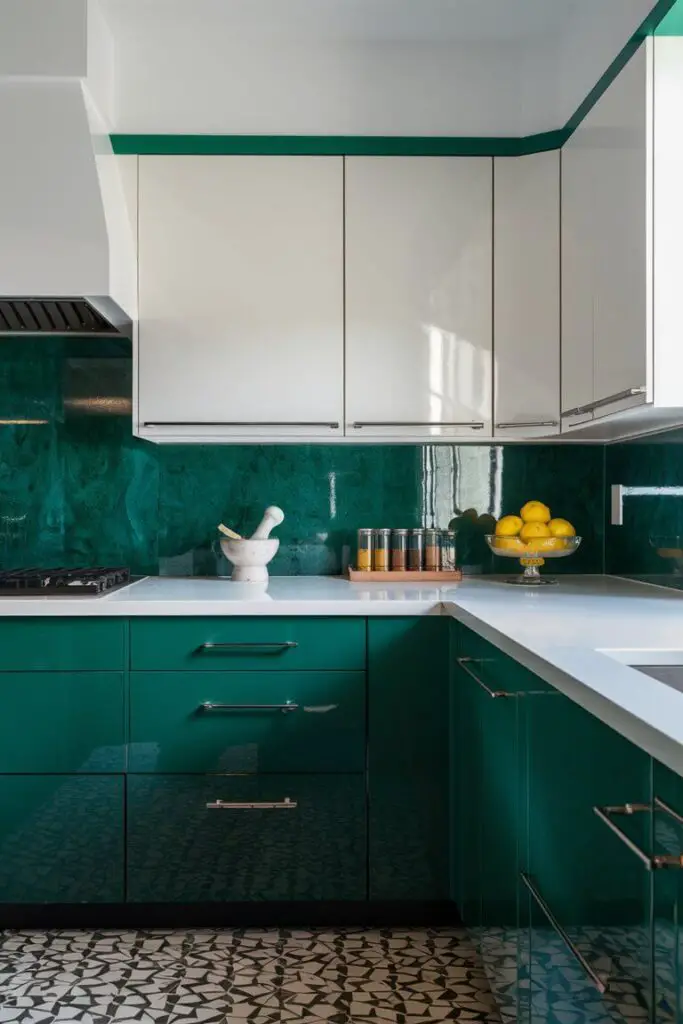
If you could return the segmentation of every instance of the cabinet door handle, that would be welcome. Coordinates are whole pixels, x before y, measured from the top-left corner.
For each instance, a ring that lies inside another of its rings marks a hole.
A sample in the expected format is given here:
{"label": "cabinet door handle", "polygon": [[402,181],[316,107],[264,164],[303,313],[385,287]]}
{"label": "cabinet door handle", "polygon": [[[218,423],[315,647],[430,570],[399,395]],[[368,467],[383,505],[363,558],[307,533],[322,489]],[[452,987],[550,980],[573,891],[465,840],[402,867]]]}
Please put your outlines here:
{"label": "cabinet door handle", "polygon": [[577,415],[594,411],[594,410],[614,403],[646,392],[646,386],[639,386],[626,389],[622,391],[598,400],[574,408],[560,413],[564,417]]}
{"label": "cabinet door handle", "polygon": [[203,643],[197,648],[195,653],[206,651],[221,653],[232,653],[236,652],[243,653],[249,650],[259,653],[283,653],[288,650],[298,647],[298,643],[291,641],[277,643],[245,642],[232,642],[228,643],[208,642]]}
{"label": "cabinet door handle", "polygon": [[[677,855],[650,855],[641,849],[613,820],[613,816],[629,816],[639,813],[651,813],[652,808],[649,804],[637,803],[627,803],[623,805],[609,806],[594,806],[593,811],[597,816],[621,841],[628,849],[632,851],[649,871],[670,868],[683,868],[683,854]],[[663,811],[671,816],[679,823],[683,823],[683,818],[658,798],[654,798],[654,807]]]}
{"label": "cabinet door handle", "polygon": [[559,422],[556,420],[548,420],[546,421],[510,422],[503,422],[494,424],[496,429],[519,429],[541,427],[555,427],[559,426]]}
{"label": "cabinet door handle", "polygon": [[298,806],[298,802],[287,797],[280,801],[248,802],[229,802],[217,800],[206,803],[206,809],[229,810],[265,810],[296,809]]}
{"label": "cabinet door handle", "polygon": [[574,944],[567,933],[557,919],[529,875],[521,871],[520,877],[553,929],[582,968],[590,980],[601,994],[606,993],[607,987],[580,951]]}
{"label": "cabinet door handle", "polygon": [[478,421],[431,422],[425,421],[357,421],[352,423],[353,429],[361,429],[369,427],[467,427],[478,430],[484,428],[484,422]]}
{"label": "cabinet door handle", "polygon": [[284,714],[294,712],[300,710],[300,705],[295,703],[275,704],[232,704],[208,702],[204,702],[198,706],[197,710],[202,712],[223,711],[279,711]]}
{"label": "cabinet door handle", "polygon": [[323,427],[333,430],[339,429],[341,423],[328,421],[143,421],[142,427],[182,427],[186,426],[209,427],[228,427],[232,428],[247,427],[265,427],[269,428],[286,427],[313,428]]}
{"label": "cabinet door handle", "polygon": [[475,659],[471,657],[464,656],[456,658],[457,663],[468,676],[473,679],[486,694],[493,699],[502,698],[510,698],[517,695],[506,691],[499,691],[493,690],[469,667],[471,663],[481,663],[482,659]]}

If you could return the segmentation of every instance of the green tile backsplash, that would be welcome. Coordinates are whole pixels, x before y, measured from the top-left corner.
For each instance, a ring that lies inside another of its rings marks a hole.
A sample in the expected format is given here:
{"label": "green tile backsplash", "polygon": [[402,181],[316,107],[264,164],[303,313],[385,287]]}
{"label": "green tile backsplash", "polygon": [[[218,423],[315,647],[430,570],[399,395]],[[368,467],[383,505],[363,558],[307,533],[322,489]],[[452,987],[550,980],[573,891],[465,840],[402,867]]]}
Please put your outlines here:
{"label": "green tile backsplash", "polygon": [[[241,532],[251,533],[267,504],[280,504],[287,516],[278,533],[282,545],[271,570],[277,574],[336,574],[346,566],[358,526],[446,526],[457,509],[473,508],[496,515],[517,510],[525,500],[536,497],[549,503],[554,513],[571,519],[585,540],[575,557],[553,563],[552,572],[601,572],[603,567],[604,519],[603,450],[600,446],[518,445],[156,445],[132,438],[130,415],[82,415],[83,402],[73,401],[73,390],[99,378],[80,353],[57,341],[23,339],[15,344],[3,341],[0,356],[0,418],[46,419],[46,424],[0,426],[0,561],[3,567],[125,563],[137,574],[214,575],[230,571],[217,546],[216,524],[223,521]],[[485,572],[514,572],[517,563],[492,557],[482,539],[460,544],[460,560]]]}

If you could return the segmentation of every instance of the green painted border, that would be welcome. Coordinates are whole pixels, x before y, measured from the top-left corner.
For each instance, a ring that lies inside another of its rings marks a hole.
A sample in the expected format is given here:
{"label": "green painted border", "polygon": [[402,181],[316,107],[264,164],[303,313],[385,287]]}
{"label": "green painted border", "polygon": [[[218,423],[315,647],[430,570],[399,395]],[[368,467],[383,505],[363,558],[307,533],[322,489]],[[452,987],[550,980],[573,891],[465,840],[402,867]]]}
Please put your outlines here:
{"label": "green painted border", "polygon": [[[118,154],[163,155],[244,155],[409,156],[520,156],[561,148],[633,55],[646,37],[653,34],[675,5],[678,0],[659,0],[587,96],[568,120],[563,128],[522,137],[332,136],[242,135],[161,134],[114,134],[110,135],[113,151]],[[683,10],[679,10],[675,18],[669,19],[663,33],[676,35],[675,26],[683,27]]]}

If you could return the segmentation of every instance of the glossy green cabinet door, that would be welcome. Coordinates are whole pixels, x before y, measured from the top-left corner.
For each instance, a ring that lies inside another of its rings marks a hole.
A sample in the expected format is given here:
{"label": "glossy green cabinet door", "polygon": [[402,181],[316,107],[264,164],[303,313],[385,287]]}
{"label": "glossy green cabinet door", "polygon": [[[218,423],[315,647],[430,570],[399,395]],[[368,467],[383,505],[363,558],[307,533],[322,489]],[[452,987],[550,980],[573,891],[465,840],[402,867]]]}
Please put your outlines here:
{"label": "glossy green cabinet door", "polygon": [[32,775],[8,775],[0,777],[0,903],[116,903],[124,900],[124,776]]}
{"label": "glossy green cabinet door", "polygon": [[168,672],[131,672],[130,741],[129,771],[170,773],[219,772],[363,772],[365,767],[365,674],[361,672],[251,672],[212,673]]}
{"label": "glossy green cabinet door", "polygon": [[570,1004],[587,1024],[635,1016],[648,1017],[652,1009],[651,902],[651,813],[651,764],[649,756],[563,695],[554,693],[524,700],[526,727],[528,830],[522,854],[521,891],[526,943],[520,965],[521,1021],[545,1022],[559,1020]]}
{"label": "glossy green cabinet door", "polygon": [[[653,934],[655,1023],[683,1022],[683,871],[678,867],[653,871]],[[683,852],[683,778],[658,762],[653,762],[653,790],[654,796],[653,829],[654,856],[679,858]]]}
{"label": "glossy green cabinet door", "polygon": [[449,900],[449,742],[448,618],[442,617],[415,618],[375,618],[368,621],[369,664],[368,687],[368,726],[370,898],[380,900]]}
{"label": "glossy green cabinet door", "polygon": [[110,773],[125,771],[124,674],[116,672],[50,672],[46,673],[0,673],[0,773]]}
{"label": "glossy green cabinet door", "polygon": [[365,780],[363,775],[202,776],[128,775],[128,899],[135,902],[167,902],[363,900],[367,895],[365,809]]}

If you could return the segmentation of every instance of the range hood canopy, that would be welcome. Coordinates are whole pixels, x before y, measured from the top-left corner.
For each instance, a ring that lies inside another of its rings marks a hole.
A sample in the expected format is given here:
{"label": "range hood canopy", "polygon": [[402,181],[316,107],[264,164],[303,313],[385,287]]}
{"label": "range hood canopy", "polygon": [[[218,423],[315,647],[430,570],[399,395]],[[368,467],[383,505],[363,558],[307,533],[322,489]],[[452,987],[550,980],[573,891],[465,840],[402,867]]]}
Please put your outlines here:
{"label": "range hood canopy", "polygon": [[39,335],[57,336],[74,335],[93,337],[110,337],[116,335],[130,336],[132,324],[116,304],[105,299],[91,300],[84,298],[38,298],[34,297],[0,298],[0,334],[6,336]]}

